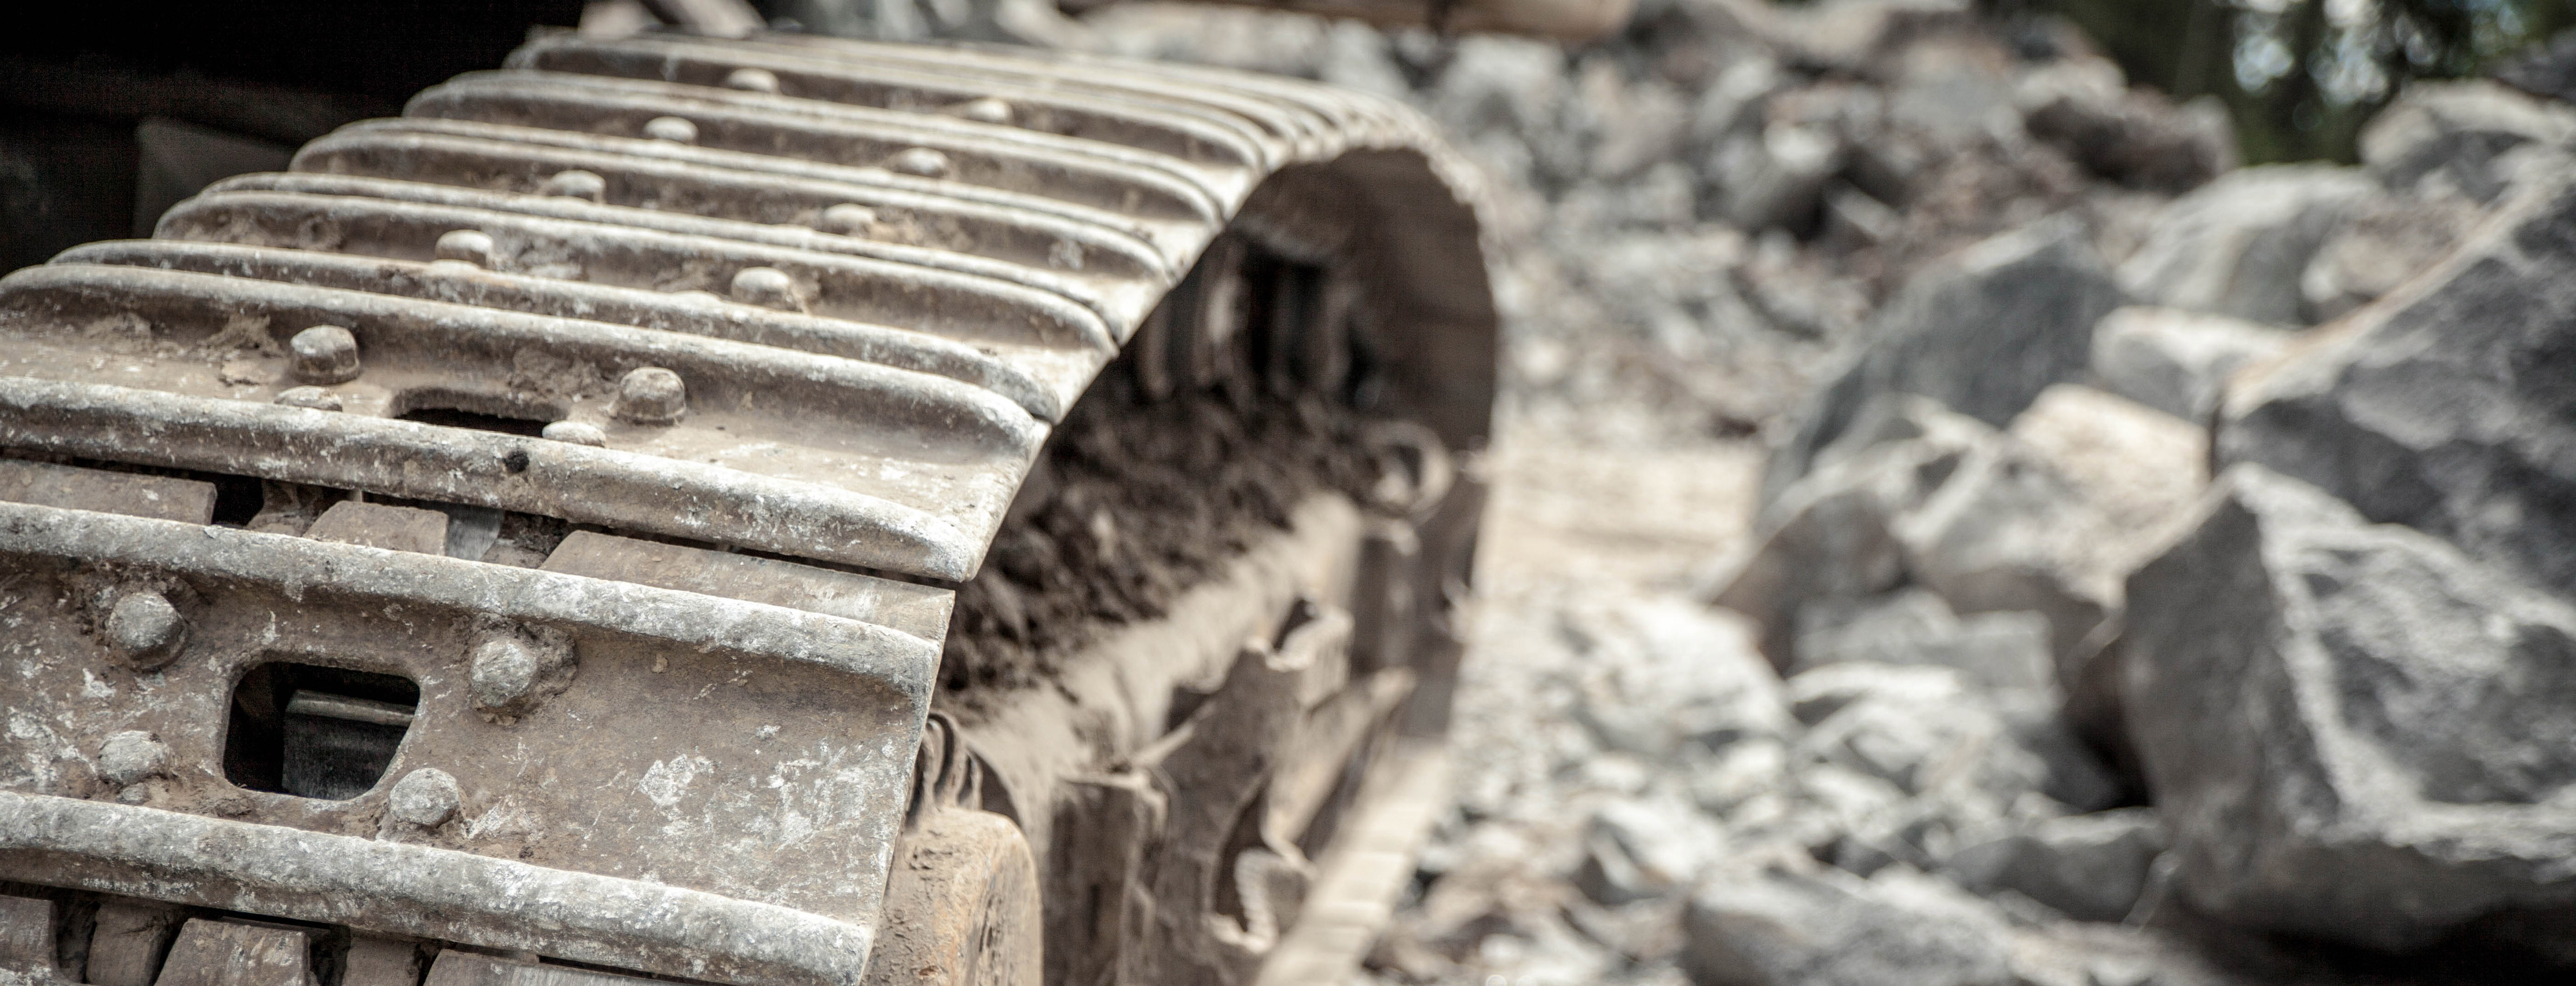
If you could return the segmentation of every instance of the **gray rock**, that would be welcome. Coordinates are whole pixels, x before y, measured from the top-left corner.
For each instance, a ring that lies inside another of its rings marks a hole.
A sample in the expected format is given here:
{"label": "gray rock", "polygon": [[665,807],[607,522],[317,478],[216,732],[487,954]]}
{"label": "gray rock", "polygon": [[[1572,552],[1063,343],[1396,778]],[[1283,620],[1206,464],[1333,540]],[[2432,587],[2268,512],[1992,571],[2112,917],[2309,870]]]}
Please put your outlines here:
{"label": "gray rock", "polygon": [[2496,80],[2523,92],[2564,102],[2576,102],[2576,29],[2564,30],[2545,42],[2531,46],[2493,73]]}
{"label": "gray rock", "polygon": [[1961,849],[1948,858],[1949,873],[1966,888],[1983,894],[2011,890],[2082,921],[2120,921],[2131,912],[2144,888],[2151,867],[2163,844],[2154,810],[2137,808],[2040,820],[2012,833]]}
{"label": "gray rock", "polygon": [[2576,140],[2576,110],[2483,80],[2414,83],[2373,119],[2360,136],[2359,147],[2364,166],[2391,190],[2424,198],[2458,196],[2481,203],[2494,202],[2519,176],[2512,152],[2527,148],[2561,148]]}
{"label": "gray rock", "polygon": [[2104,58],[2063,58],[2022,77],[2013,95],[2030,135],[2051,144],[2094,173],[2132,187],[2180,194],[2235,167],[2237,155],[2232,132],[2222,111],[2214,117],[2196,105],[2178,109],[2153,92],[2128,89],[2117,65]]}
{"label": "gray rock", "polygon": [[2443,198],[2415,201],[2383,200],[2362,206],[2331,233],[2301,276],[2301,292],[2312,313],[2321,319],[2337,318],[2392,291],[2449,254],[2483,214],[2476,206],[2459,198]]}
{"label": "gray rock", "polygon": [[1798,611],[1792,674],[1829,664],[1857,661],[1896,665],[1937,665],[1959,670],[1986,687],[2046,688],[2055,680],[2047,619],[2032,612],[2000,612],[1958,617],[1937,594],[1916,587],[1881,596],[1821,600]]}
{"label": "gray rock", "polygon": [[1790,487],[1756,519],[1760,537],[1749,551],[1727,564],[1710,601],[1748,616],[1763,627],[1759,647],[1777,670],[1792,668],[1801,607],[1820,599],[1863,599],[1895,589],[1905,578],[1904,550],[1891,529],[1896,519],[1927,500],[1970,451],[1993,436],[1993,429],[1918,397],[1888,393],[1860,411],[1844,440],[1820,452],[1814,473]]}
{"label": "gray rock", "polygon": [[[1909,795],[1920,797],[1954,829],[1967,829],[2003,818],[2024,795],[2039,794],[2082,810],[2099,807],[2118,791],[2113,783],[2054,718],[2054,701],[2044,693],[2010,691],[1987,694],[1971,688],[1960,673],[1944,668],[1845,663],[1799,674],[1787,683],[1794,713],[1813,726],[1792,751],[1795,762],[1829,764],[1889,783]],[[1935,858],[1947,852],[1944,847],[1928,847]]]}
{"label": "gray rock", "polygon": [[1673,894],[1689,886],[1704,870],[1726,853],[1725,833],[1686,802],[1652,798],[1620,798],[1597,807],[1584,829],[1585,856],[1574,877],[1574,885],[1593,901],[1610,907]]}
{"label": "gray rock", "polygon": [[2049,655],[2068,654],[2117,604],[2087,560],[2109,534],[2103,517],[2079,489],[2038,450],[2007,435],[1997,435],[1969,450],[1933,494],[1891,524],[1913,580],[1940,594],[1957,613],[2026,611],[2038,613],[2049,623]]}
{"label": "gray rock", "polygon": [[1743,131],[1721,142],[1702,172],[1715,198],[1717,214],[1731,224],[1751,231],[1780,225],[1803,227],[1816,209],[1826,182],[1840,166],[1845,147],[1839,135],[1827,128],[1775,121],[1756,130]]}
{"label": "gray rock", "polygon": [[1931,398],[1967,416],[2001,428],[2051,384],[2079,377],[2088,362],[2093,324],[2122,302],[2122,295],[2080,225],[2071,218],[2057,218],[1979,243],[1939,268],[1916,277],[1877,313],[1868,329],[1875,341],[1817,391],[1795,417],[1794,432],[1774,454],[1764,477],[1764,503],[1770,503],[1810,469],[1816,456],[1849,429],[1872,397],[1904,392]]}
{"label": "gray rock", "polygon": [[2576,415],[2576,330],[2576,186],[2521,198],[2403,300],[2371,307],[2327,338],[2241,382],[2223,410],[2217,443],[2219,461],[2260,463],[2344,498],[2372,521],[2403,523],[2446,538],[2474,556],[2560,594],[2576,593]]}
{"label": "gray rock", "polygon": [[2391,950],[2426,946],[2470,924],[2540,913],[2563,923],[2575,903],[2576,803],[2576,609],[2481,566],[2439,540],[2393,525],[2366,526],[2350,507],[2315,489],[2255,466],[2237,466],[2223,476],[2194,532],[2130,578],[2123,687],[2132,734],[2177,858],[2177,890],[2200,911],[2227,921]]}
{"label": "gray rock", "polygon": [[2234,171],[2171,203],[2150,230],[2143,245],[2119,267],[2119,282],[2142,302],[2284,325],[2303,325],[2312,321],[2301,293],[2301,277],[2326,238],[2352,210],[2384,192],[2360,170],[2314,165],[2274,165]]}
{"label": "gray rock", "polygon": [[1836,871],[1808,874],[1776,868],[1715,882],[1695,896],[1684,919],[1685,946],[1680,963],[1693,982],[1702,986],[1998,986],[2014,981],[2008,961],[2007,927],[1988,908],[1924,877],[1893,871],[1867,882]]}
{"label": "gray rock", "polygon": [[[2291,337],[2291,332],[2228,316],[2146,306],[2133,306],[2112,311],[2095,327],[2091,367],[2096,378],[2110,391],[2186,421],[2206,422],[2222,396],[2227,380],[2238,368],[2280,352]],[[2312,275],[2325,261],[2323,253],[2309,269]]]}

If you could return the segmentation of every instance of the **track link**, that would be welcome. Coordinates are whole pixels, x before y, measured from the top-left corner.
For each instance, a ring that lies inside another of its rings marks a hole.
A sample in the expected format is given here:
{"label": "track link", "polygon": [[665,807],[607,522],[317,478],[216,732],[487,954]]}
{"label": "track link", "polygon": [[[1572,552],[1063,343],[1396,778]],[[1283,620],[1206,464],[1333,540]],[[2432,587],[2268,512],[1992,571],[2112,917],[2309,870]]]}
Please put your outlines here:
{"label": "track link", "polygon": [[[1367,857],[1401,841],[1373,763],[1421,776],[1444,713],[1479,488],[1450,462],[1482,445],[1494,389],[1495,321],[1478,242],[1473,183],[1402,106],[1297,81],[1064,55],[772,36],[537,34],[502,67],[421,93],[402,118],[358,123],[312,142],[287,173],[237,176],[180,203],[149,240],[98,242],[0,279],[0,606],[14,725],[0,737],[0,969],[101,986],[463,986],[594,977],[611,969],[743,986],[1033,980],[1040,919],[994,903],[1045,888],[1047,968],[1085,981],[1249,982],[1280,941],[1351,950],[1350,911],[1294,934],[1295,884],[1319,860]],[[1105,386],[1123,399],[1344,408],[1388,465],[1390,491],[1277,505],[1293,520],[1155,623],[1095,635],[1066,673],[1110,676],[986,700],[923,743],[960,586],[983,620],[995,539],[1053,496],[1043,463],[1078,403]],[[1132,927],[1059,922],[1076,890],[1134,899]],[[323,794],[310,764],[369,766]],[[1324,852],[1344,818],[1374,849]],[[1384,883],[1329,867],[1319,887]]]}

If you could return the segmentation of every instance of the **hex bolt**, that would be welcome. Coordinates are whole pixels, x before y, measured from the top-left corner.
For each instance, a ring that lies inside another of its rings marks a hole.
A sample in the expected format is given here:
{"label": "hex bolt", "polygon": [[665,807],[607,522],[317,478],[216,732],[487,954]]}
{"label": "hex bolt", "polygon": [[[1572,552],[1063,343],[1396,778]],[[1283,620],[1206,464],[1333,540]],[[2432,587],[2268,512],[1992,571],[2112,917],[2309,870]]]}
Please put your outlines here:
{"label": "hex bolt", "polygon": [[698,127],[687,119],[670,116],[652,118],[643,125],[642,132],[646,138],[685,144],[694,144],[698,138]]}
{"label": "hex bolt", "polygon": [[802,311],[804,306],[792,280],[785,272],[770,267],[749,267],[738,271],[732,279],[730,293],[735,301],[779,310]]}
{"label": "hex bolt", "polygon": [[572,421],[558,421],[547,424],[541,429],[540,437],[555,441],[588,446],[605,447],[607,439],[605,432],[595,425]]}
{"label": "hex bolt", "polygon": [[491,269],[495,248],[494,240],[484,232],[468,229],[446,231],[436,240],[435,253],[437,260],[464,262],[480,268]]}
{"label": "hex bolt", "polygon": [[361,366],[357,340],[347,328],[329,325],[317,325],[299,332],[290,340],[291,370],[296,378],[308,384],[329,385],[351,381],[361,374]]}
{"label": "hex bolt", "polygon": [[120,786],[133,785],[165,771],[170,752],[168,747],[148,732],[128,730],[110,734],[103,743],[96,759],[99,775]]}
{"label": "hex bolt", "polygon": [[461,789],[456,779],[446,772],[435,768],[421,768],[408,773],[392,787],[389,797],[389,811],[395,819],[422,827],[435,827],[452,817],[461,804]]}
{"label": "hex bolt", "polygon": [[113,605],[104,626],[107,642],[117,657],[127,665],[140,670],[152,670],[167,664],[176,656],[186,636],[185,622],[172,604],[159,592],[145,590],[126,594]]}
{"label": "hex bolt", "polygon": [[775,74],[766,70],[750,67],[736,68],[726,76],[722,83],[724,88],[770,94],[780,93],[780,82]]}
{"label": "hex bolt", "polygon": [[340,396],[322,387],[311,386],[298,386],[281,391],[274,399],[274,403],[281,405],[327,411],[342,411],[343,405]]}
{"label": "hex bolt", "polygon": [[469,674],[469,690],[476,706],[486,708],[501,708],[524,696],[533,686],[539,670],[539,658],[527,644],[513,636],[502,634],[488,637],[475,647],[471,656]]}
{"label": "hex bolt", "polygon": [[952,162],[947,155],[935,149],[915,147],[896,153],[887,159],[886,166],[896,172],[937,179],[948,177],[952,170]]}
{"label": "hex bolt", "polygon": [[853,203],[841,203],[823,209],[820,218],[822,231],[843,235],[856,236],[866,235],[871,227],[877,222],[877,216],[872,208]]}
{"label": "hex bolt", "polygon": [[541,195],[576,198],[598,203],[604,202],[606,187],[605,179],[596,173],[579,169],[568,169],[555,173],[539,186],[538,191]]}
{"label": "hex bolt", "polygon": [[956,115],[965,119],[999,125],[1009,125],[1013,119],[1013,109],[1007,101],[992,97],[984,97],[960,104],[952,110]]}
{"label": "hex bolt", "polygon": [[672,370],[656,367],[642,367],[629,372],[621,379],[612,412],[619,419],[639,424],[664,425],[676,422],[686,410],[686,390],[682,378]]}

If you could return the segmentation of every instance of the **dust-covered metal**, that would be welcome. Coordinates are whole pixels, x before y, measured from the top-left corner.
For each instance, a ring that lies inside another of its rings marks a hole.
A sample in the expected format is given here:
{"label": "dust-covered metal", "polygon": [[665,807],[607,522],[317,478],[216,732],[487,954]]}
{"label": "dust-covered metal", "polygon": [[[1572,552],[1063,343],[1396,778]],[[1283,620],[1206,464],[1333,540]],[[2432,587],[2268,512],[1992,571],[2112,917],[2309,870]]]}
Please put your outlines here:
{"label": "dust-covered metal", "polygon": [[314,978],[370,986],[629,978],[608,969],[749,986],[854,986],[863,981],[1035,982],[1066,891],[1085,880],[1065,825],[1139,764],[1166,764],[1185,789],[1135,802],[1112,859],[1162,858],[1109,889],[1150,902],[1143,922],[1042,962],[1090,963],[1156,981],[1249,981],[1295,924],[1295,883],[1306,878],[1416,694],[1446,694],[1400,659],[1424,612],[1352,598],[1371,585],[1435,595],[1465,544],[1367,563],[1365,530],[1432,517],[1439,503],[1366,522],[1338,495],[1292,505],[1295,524],[1153,622],[1075,662],[1089,678],[1018,696],[922,743],[952,609],[1004,525],[1044,492],[1048,441],[1123,348],[1145,395],[1220,391],[1237,403],[1306,393],[1418,424],[1423,455],[1481,445],[1493,392],[1494,322],[1466,174],[1400,106],[1301,82],[1053,55],[875,45],[756,33],[742,39],[537,35],[507,65],[424,91],[399,119],[356,124],[306,146],[289,173],[230,178],[168,212],[151,240],[90,244],[0,280],[0,612],[11,628],[0,783],[0,969],[103,986]]}

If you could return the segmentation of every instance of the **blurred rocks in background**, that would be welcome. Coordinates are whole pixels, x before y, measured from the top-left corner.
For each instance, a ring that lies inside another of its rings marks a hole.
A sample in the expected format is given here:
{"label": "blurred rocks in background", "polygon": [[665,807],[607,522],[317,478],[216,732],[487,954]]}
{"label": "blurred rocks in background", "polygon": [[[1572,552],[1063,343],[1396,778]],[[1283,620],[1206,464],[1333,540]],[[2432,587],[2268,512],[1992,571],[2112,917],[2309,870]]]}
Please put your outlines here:
{"label": "blurred rocks in background", "polygon": [[2515,982],[2576,954],[2576,609],[2576,136],[2563,49],[2540,52],[2501,81],[2413,84],[2362,135],[2360,164],[2241,168],[2218,110],[2134,88],[2076,32],[2042,18],[1994,22],[1951,0],[1642,0],[1627,31],[1586,45],[1378,30],[1263,11],[1119,4],[1046,28],[1052,44],[1301,75],[1409,102],[1435,117],[1490,180],[1488,255],[1511,337],[1473,655],[1456,714],[1457,800],[1364,976],[1379,982],[2088,986]]}

